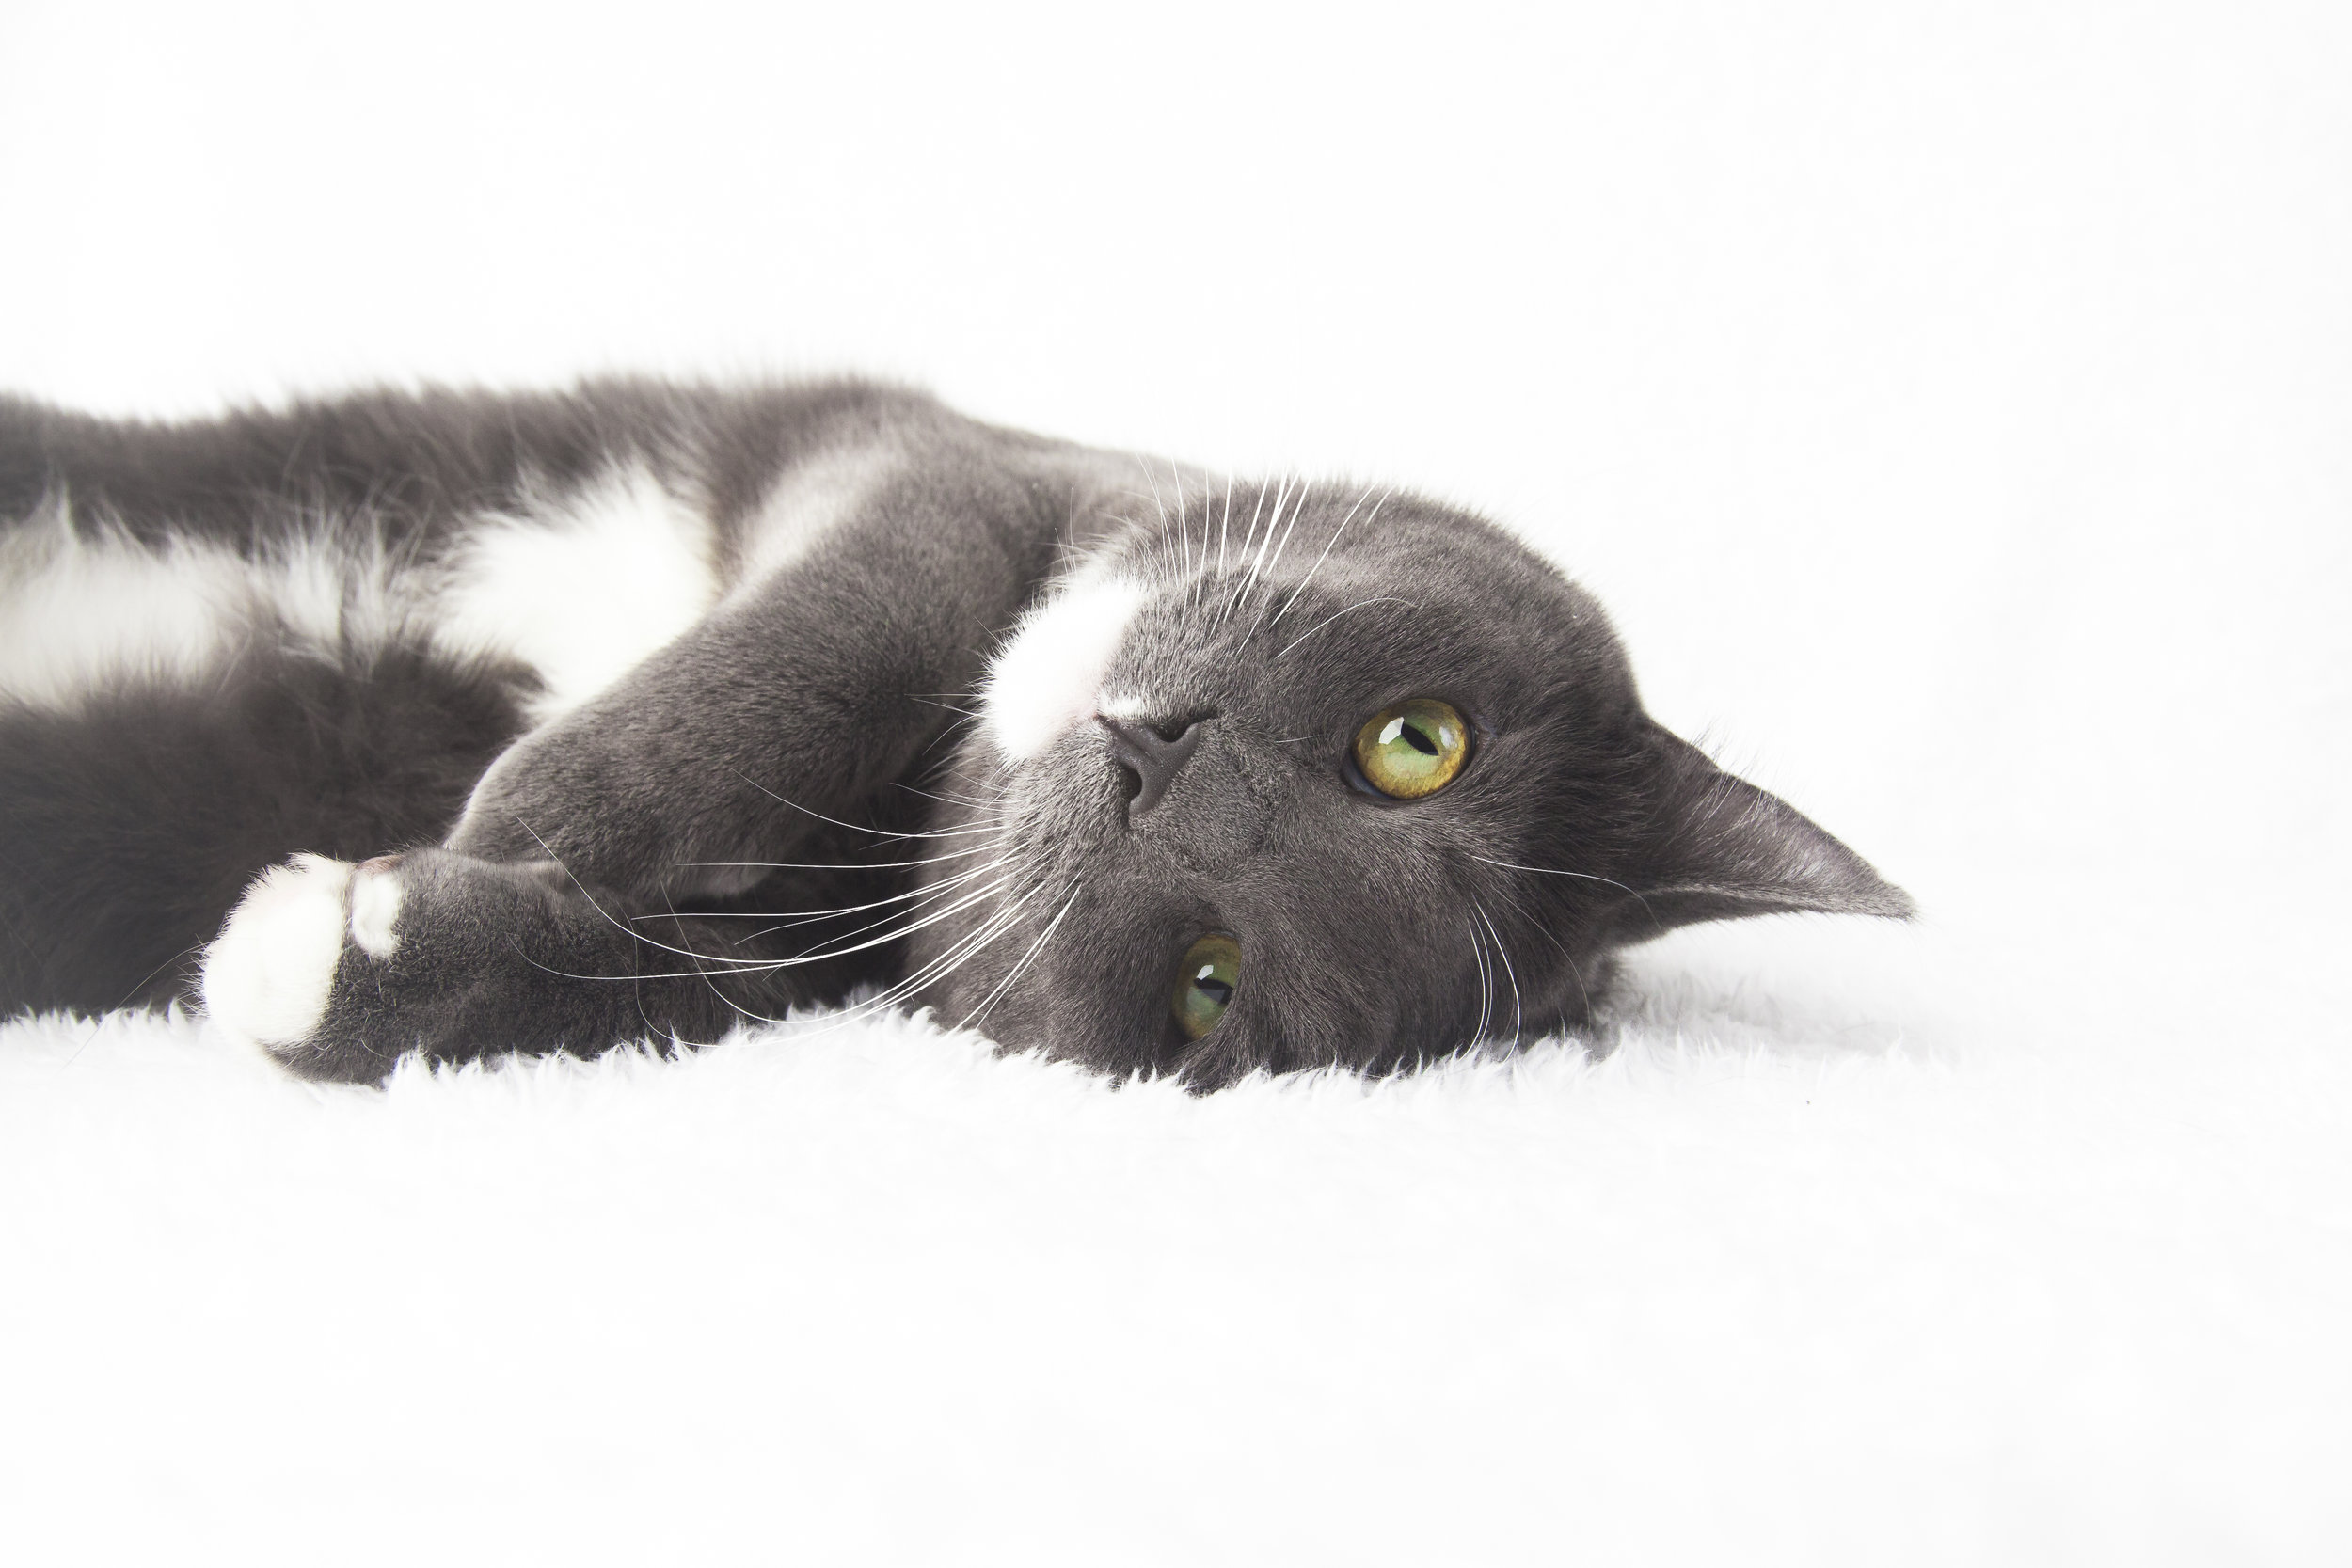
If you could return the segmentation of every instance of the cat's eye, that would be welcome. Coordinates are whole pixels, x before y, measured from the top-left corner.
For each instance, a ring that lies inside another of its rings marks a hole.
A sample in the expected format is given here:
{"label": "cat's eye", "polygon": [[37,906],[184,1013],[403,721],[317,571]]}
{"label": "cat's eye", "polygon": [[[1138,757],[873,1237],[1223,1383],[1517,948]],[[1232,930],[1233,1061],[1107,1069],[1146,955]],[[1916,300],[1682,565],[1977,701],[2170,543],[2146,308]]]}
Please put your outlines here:
{"label": "cat's eye", "polygon": [[1241,958],[1240,945],[1231,935],[1212,932],[1194,941],[1184,954],[1171,1002],[1171,1011],[1188,1037],[1197,1040],[1214,1029],[1227,1011],[1237,986]]}
{"label": "cat's eye", "polygon": [[1416,698],[1380,711],[1360,728],[1354,742],[1353,756],[1365,781],[1381,793],[1399,800],[1413,800],[1431,794],[1454,780],[1469,755],[1469,727],[1460,711],[1436,699]]}

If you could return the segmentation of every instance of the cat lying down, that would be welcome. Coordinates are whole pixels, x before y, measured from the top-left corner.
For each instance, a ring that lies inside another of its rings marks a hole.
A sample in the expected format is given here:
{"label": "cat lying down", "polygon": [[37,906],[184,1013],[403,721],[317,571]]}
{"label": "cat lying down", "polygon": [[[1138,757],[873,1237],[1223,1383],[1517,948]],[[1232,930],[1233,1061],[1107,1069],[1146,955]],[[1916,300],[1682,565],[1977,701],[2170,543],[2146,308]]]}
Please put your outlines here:
{"label": "cat lying down", "polygon": [[1319,1063],[1383,1069],[1580,1023],[1606,996],[1615,950],[1687,923],[1790,910],[1905,916],[1910,900],[1787,803],[1723,771],[1644,713],[1624,653],[1596,601],[1496,527],[1397,489],[1233,479],[981,425],[914,393],[855,382],[723,388],[611,380],[551,395],[370,394],[178,425],[111,421],[0,399],[0,1009],[103,1009],[196,993],[218,1028],[308,1078],[377,1082],[408,1052],[437,1059],[701,1040],[808,1003],[911,1007],[1113,1073],[1175,1073],[1198,1086]]}

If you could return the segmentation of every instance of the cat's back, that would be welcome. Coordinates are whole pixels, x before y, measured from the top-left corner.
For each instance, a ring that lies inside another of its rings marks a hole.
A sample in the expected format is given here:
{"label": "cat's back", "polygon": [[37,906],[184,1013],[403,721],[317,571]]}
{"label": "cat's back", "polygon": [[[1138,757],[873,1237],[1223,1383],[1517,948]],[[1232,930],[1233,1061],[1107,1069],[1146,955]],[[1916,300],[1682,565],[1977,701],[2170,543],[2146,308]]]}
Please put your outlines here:
{"label": "cat's back", "polygon": [[0,527],[15,528],[47,510],[62,509],[150,544],[194,537],[250,550],[331,515],[358,514],[408,531],[448,531],[483,513],[512,511],[537,496],[589,483],[617,465],[642,464],[665,479],[704,487],[718,512],[753,501],[736,489],[772,480],[801,456],[844,443],[935,430],[955,418],[922,392],[854,379],[729,387],[613,376],[561,390],[498,392],[431,387],[411,390],[377,388],[184,420],[111,419],[0,393]]}
{"label": "cat's back", "polygon": [[519,666],[534,719],[574,702],[708,611],[739,580],[791,556],[882,476],[979,433],[922,393],[851,379],[730,388],[614,377],[559,391],[373,390],[174,422],[105,418],[0,397],[0,700],[55,711],[125,683],[199,684],[257,640],[348,662],[405,641],[453,658]]}

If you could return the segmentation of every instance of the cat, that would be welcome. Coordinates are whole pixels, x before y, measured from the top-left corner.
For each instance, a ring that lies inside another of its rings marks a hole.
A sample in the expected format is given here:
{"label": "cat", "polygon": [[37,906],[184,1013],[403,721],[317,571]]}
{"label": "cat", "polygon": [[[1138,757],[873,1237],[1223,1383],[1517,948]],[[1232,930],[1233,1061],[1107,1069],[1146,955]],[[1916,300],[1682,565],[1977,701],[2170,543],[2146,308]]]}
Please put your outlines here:
{"label": "cat", "polygon": [[175,424],[113,420],[0,399],[0,1012],[199,1001],[217,1030],[305,1078],[380,1083],[400,1060],[693,1044],[811,1004],[910,1008],[1114,1075],[1163,1074],[1205,1090],[1251,1072],[1334,1065],[1378,1071],[1582,1025],[1611,992],[1616,951],[1687,923],[1798,910],[1907,917],[1911,900],[1789,804],[1721,769],[1644,712],[1623,648],[1596,600],[1496,525],[1396,488],[1227,477],[985,425],[916,392],[857,380],[727,388],[612,378],[545,394],[373,391]]}

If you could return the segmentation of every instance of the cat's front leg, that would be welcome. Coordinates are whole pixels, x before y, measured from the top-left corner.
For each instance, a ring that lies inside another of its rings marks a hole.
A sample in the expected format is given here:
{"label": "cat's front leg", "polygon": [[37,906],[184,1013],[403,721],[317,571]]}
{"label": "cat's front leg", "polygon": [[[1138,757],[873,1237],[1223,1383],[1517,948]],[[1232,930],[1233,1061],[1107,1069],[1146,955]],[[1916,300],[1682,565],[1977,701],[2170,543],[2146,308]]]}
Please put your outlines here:
{"label": "cat's front leg", "polygon": [[[613,895],[596,896],[550,863],[495,864],[435,848],[357,864],[303,854],[258,878],[206,955],[201,984],[208,1015],[225,1035],[302,1077],[378,1083],[405,1053],[453,1062],[509,1053],[599,1052],[621,1040],[717,1037],[739,1014],[725,993],[744,989],[725,959],[698,960],[668,951],[674,922],[639,923]],[[792,999],[789,988],[762,974],[755,989],[769,1006]]]}
{"label": "cat's front leg", "polygon": [[1013,619],[1049,550],[1042,531],[985,524],[987,496],[890,495],[794,565],[734,597],[583,705],[522,737],[485,773],[446,847],[497,863],[554,860],[585,881],[640,896],[731,895],[742,889],[737,863],[786,860],[794,846],[841,818],[866,819],[877,793],[903,775],[945,726],[951,694],[972,688],[998,632]]}

